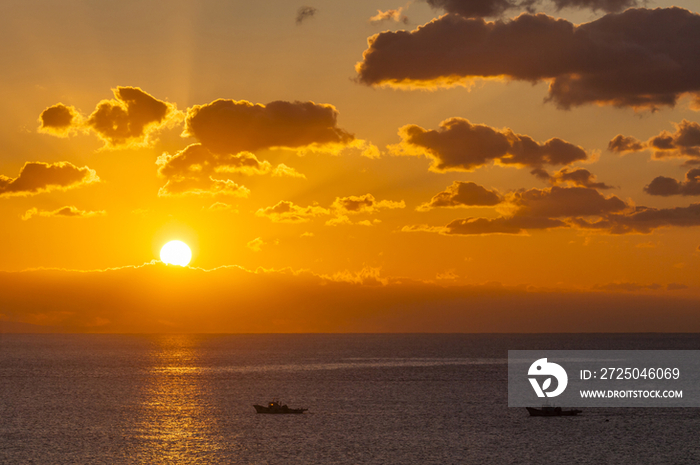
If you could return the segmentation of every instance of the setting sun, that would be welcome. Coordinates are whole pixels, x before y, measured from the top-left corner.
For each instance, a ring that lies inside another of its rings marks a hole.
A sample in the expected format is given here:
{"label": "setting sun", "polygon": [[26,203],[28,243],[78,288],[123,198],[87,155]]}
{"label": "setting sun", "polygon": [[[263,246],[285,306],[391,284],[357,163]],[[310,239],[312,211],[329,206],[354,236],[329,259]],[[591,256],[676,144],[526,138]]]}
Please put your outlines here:
{"label": "setting sun", "polygon": [[160,257],[162,262],[166,264],[172,265],[187,266],[192,258],[192,254],[190,248],[183,242],[176,239],[165,244],[160,251]]}

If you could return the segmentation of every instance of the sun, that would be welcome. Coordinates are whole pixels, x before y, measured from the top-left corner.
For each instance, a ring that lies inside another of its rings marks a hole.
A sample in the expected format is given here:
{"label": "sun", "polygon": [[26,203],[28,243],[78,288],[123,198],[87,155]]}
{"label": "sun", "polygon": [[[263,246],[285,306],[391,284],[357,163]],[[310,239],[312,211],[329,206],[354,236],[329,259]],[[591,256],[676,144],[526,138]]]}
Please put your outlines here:
{"label": "sun", "polygon": [[192,254],[190,248],[183,242],[176,239],[165,244],[160,251],[160,257],[162,262],[166,264],[172,265],[187,266],[192,258]]}

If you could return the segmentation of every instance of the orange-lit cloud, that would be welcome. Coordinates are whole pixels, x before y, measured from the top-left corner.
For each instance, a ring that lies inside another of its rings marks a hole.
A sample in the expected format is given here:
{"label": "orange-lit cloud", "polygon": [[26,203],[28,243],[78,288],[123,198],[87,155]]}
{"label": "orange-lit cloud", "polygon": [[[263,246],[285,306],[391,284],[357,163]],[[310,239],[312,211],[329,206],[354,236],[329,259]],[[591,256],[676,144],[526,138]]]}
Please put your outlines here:
{"label": "orange-lit cloud", "polygon": [[259,252],[262,250],[262,246],[266,243],[259,237],[257,237],[246,244],[249,249],[255,252]]}
{"label": "orange-lit cloud", "polygon": [[81,117],[78,111],[73,107],[59,103],[45,109],[41,114],[39,119],[40,123],[39,131],[60,137],[65,137],[69,135],[81,125]]}
{"label": "orange-lit cloud", "polygon": [[100,216],[105,216],[106,214],[105,210],[97,211],[89,211],[81,210],[74,206],[66,206],[53,211],[46,211],[35,208],[26,211],[21,220],[28,220],[34,217],[46,217],[69,218],[88,218]]}
{"label": "orange-lit cloud", "polygon": [[54,190],[65,190],[93,183],[99,182],[99,178],[95,171],[86,166],[79,167],[67,162],[50,163],[36,162],[27,162],[20,170],[19,175],[15,178],[0,175],[0,196],[18,196],[31,195]]}
{"label": "orange-lit cloud", "polygon": [[397,9],[392,9],[385,11],[377,10],[377,14],[369,19],[369,23],[380,23],[388,21],[400,22],[404,24],[408,24],[408,17],[402,13],[404,7],[401,7]]}
{"label": "orange-lit cloud", "polygon": [[244,151],[255,152],[262,149],[280,148],[297,149],[310,149],[322,151],[336,152],[352,143],[356,139],[353,135],[337,126],[338,111],[332,105],[309,102],[295,102],[277,101],[266,104],[256,104],[243,100],[239,101],[219,99],[209,104],[194,106],[188,109],[185,124],[185,134],[195,138],[204,146],[213,152],[223,154],[234,154]]}
{"label": "orange-lit cloud", "polygon": [[658,135],[651,138],[645,142],[640,141],[630,136],[618,135],[609,142],[608,150],[619,153],[635,152],[645,150],[654,150],[654,158],[659,159],[669,157],[685,157],[690,158],[688,164],[700,164],[700,125],[696,122],[691,122],[684,119],[679,123],[674,125],[677,130],[673,133],[664,130]]}
{"label": "orange-lit cloud", "polygon": [[237,173],[247,175],[260,175],[270,173],[274,176],[286,176],[304,178],[306,177],[292,168],[282,164],[273,169],[270,163],[266,161],[261,161],[253,154],[249,152],[240,152],[236,154],[223,154],[215,153],[200,144],[192,144],[183,150],[172,155],[166,153],[157,158],[158,174],[168,180],[159,195],[164,196],[175,194],[185,194],[192,193],[203,194],[208,190],[210,194],[227,193],[242,196],[247,196],[247,189],[234,183],[227,178],[227,173]]}
{"label": "orange-lit cloud", "polygon": [[644,191],[650,195],[661,196],[672,196],[676,195],[691,196],[696,196],[700,195],[700,169],[695,168],[686,173],[686,179],[680,182],[673,178],[661,176],[655,178],[649,185],[645,186]]}
{"label": "orange-lit cloud", "polygon": [[[412,31],[386,31],[370,37],[362,61],[356,65],[359,82],[369,85],[413,86],[417,83],[441,85],[461,79],[504,77],[528,82],[546,81],[550,82],[548,99],[564,109],[586,104],[596,104],[656,109],[661,106],[673,106],[682,95],[700,96],[700,68],[695,57],[700,55],[700,15],[680,8],[630,9],[618,14],[610,14],[591,22],[578,25],[543,14],[523,14],[512,20],[487,22],[480,18],[470,19],[454,14],[444,15]],[[472,2],[444,2],[448,4],[468,5]]]}
{"label": "orange-lit cloud", "polygon": [[232,205],[224,203],[225,202],[216,202],[207,207],[208,212],[209,211],[215,212],[220,211],[230,211],[238,214],[238,210],[233,207]]}
{"label": "orange-lit cloud", "polygon": [[284,164],[280,164],[272,170],[270,174],[274,177],[293,177],[297,178],[306,179],[306,177],[304,174],[300,173],[293,168],[288,166]]}
{"label": "orange-lit cloud", "polygon": [[390,151],[397,155],[425,156],[433,160],[429,170],[438,172],[453,171],[470,171],[494,162],[503,165],[537,167],[544,165],[567,165],[577,161],[586,160],[589,154],[582,148],[557,138],[550,139],[543,143],[538,143],[529,136],[515,133],[509,129],[500,130],[481,124],[473,124],[464,118],[450,118],[441,122],[439,130],[428,130],[416,125],[406,125],[398,130],[402,139],[400,143],[389,147]]}
{"label": "orange-lit cloud", "polygon": [[281,201],[273,206],[259,209],[255,216],[265,217],[274,222],[285,223],[297,223],[310,221],[313,217],[324,216],[335,216],[326,222],[327,226],[349,225],[356,224],[370,226],[380,220],[362,220],[354,223],[347,215],[366,214],[376,214],[382,209],[390,209],[405,208],[405,201],[376,200],[374,196],[370,194],[359,196],[337,197],[329,209],[316,204],[305,207],[301,207],[289,201]]}
{"label": "orange-lit cloud", "polygon": [[298,223],[310,221],[313,217],[320,216],[329,215],[331,211],[317,205],[312,205],[305,207],[301,207],[289,201],[281,201],[274,206],[258,209],[255,214],[260,217],[265,217],[274,222],[283,223]]}
{"label": "orange-lit cloud", "polygon": [[446,190],[435,195],[429,202],[421,204],[417,209],[419,211],[427,211],[434,208],[443,207],[491,207],[503,202],[503,197],[495,190],[489,190],[479,185],[472,182],[465,182],[455,181],[452,185],[447,187]]}
{"label": "orange-lit cloud", "polygon": [[[693,294],[678,297],[667,294],[667,287],[639,284],[642,289],[631,290],[626,286],[607,290],[601,287],[595,290],[552,290],[496,285],[446,285],[380,276],[377,270],[321,276],[309,272],[286,270],[259,270],[253,272],[237,267],[225,267],[213,270],[155,264],[92,272],[41,270],[21,272],[0,272],[0,306],[7,321],[51,326],[42,329],[71,332],[231,332],[537,332],[672,331],[700,331],[700,324],[697,318],[698,298]],[[203,292],[212,297],[202,306]],[[673,294],[694,292],[690,290],[674,290]]]}
{"label": "orange-lit cloud", "polygon": [[207,196],[220,195],[228,195],[245,198],[249,196],[250,190],[244,186],[238,184],[231,180],[225,179],[217,179],[211,177],[193,178],[180,178],[168,180],[165,185],[160,188],[158,192],[158,197],[164,197],[188,195],[203,195]]}

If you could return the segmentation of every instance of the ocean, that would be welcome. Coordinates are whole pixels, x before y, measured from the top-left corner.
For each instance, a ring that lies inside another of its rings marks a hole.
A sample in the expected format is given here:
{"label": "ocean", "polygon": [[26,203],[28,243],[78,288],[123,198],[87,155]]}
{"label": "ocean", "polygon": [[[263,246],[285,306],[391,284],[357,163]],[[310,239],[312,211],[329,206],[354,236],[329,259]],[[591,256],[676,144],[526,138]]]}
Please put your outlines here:
{"label": "ocean", "polygon": [[[253,464],[700,464],[700,409],[585,409],[580,417],[530,418],[525,409],[507,408],[507,350],[524,349],[700,349],[700,334],[543,334],[537,335],[457,334],[169,335],[118,335],[0,334],[0,464],[134,464],[138,463]],[[303,415],[257,415],[252,404],[262,404],[277,397],[290,406],[310,409]]]}

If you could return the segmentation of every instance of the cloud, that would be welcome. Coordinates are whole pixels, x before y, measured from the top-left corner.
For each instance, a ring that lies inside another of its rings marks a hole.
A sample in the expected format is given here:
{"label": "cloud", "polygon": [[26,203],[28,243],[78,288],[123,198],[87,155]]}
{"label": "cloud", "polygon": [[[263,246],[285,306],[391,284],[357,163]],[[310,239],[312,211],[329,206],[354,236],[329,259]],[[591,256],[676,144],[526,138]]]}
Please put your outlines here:
{"label": "cloud", "polygon": [[105,210],[99,211],[87,211],[81,210],[74,206],[66,206],[53,211],[45,211],[34,208],[27,210],[21,218],[25,221],[37,216],[44,217],[73,218],[87,218],[101,216],[105,216],[106,214]]}
{"label": "cloud", "polygon": [[189,195],[213,196],[216,195],[227,195],[245,198],[249,196],[250,190],[244,186],[238,184],[231,180],[214,179],[212,176],[207,178],[181,178],[168,180],[165,185],[160,188],[158,192],[158,197],[167,197]]}
{"label": "cloud", "polygon": [[447,187],[446,190],[435,195],[429,202],[421,204],[417,209],[419,211],[427,211],[434,208],[443,207],[491,207],[497,205],[503,201],[503,197],[495,190],[489,190],[479,185],[472,182],[465,182],[455,181],[452,185]]}
{"label": "cloud", "polygon": [[306,177],[304,174],[300,173],[293,168],[288,166],[284,164],[280,164],[270,173],[274,177],[293,177],[297,178],[306,179]]}
{"label": "cloud", "polygon": [[247,270],[233,266],[209,270],[185,267],[170,267],[156,263],[142,266],[87,272],[60,270],[39,270],[19,272],[0,272],[0,307],[6,321],[53,326],[52,330],[68,332],[168,333],[375,332],[449,332],[554,332],[700,332],[700,322],[697,317],[698,300],[696,296],[677,297],[664,292],[622,292],[527,289],[523,287],[484,285],[447,285],[382,276],[375,270],[322,276],[306,271],[284,270]]}
{"label": "cloud", "polygon": [[522,216],[556,218],[566,218],[586,216],[601,216],[624,210],[629,206],[616,196],[605,197],[595,189],[582,187],[564,187],[554,186],[546,189],[533,189],[509,194],[507,202],[515,208],[515,215]]}
{"label": "cloud", "polygon": [[663,289],[661,285],[655,283],[651,284],[643,284],[627,282],[618,282],[616,283],[610,283],[602,285],[596,285],[592,288],[595,290],[598,290],[614,292],[636,292],[644,290],[658,290]]}
{"label": "cloud", "polygon": [[659,228],[668,227],[689,227],[700,226],[700,204],[692,204],[687,207],[657,208],[640,206],[629,212],[610,214],[597,221],[590,221],[579,218],[573,220],[573,225],[583,229],[601,230],[613,234],[648,234]]}
{"label": "cloud", "polygon": [[390,151],[396,155],[425,156],[433,160],[429,170],[437,172],[454,171],[472,171],[493,162],[501,165],[539,167],[543,165],[567,165],[574,162],[587,159],[588,155],[584,149],[557,138],[552,138],[541,144],[526,135],[517,134],[508,128],[500,130],[481,124],[473,124],[465,119],[456,117],[441,121],[439,130],[428,130],[416,125],[407,125],[400,128],[399,133],[402,140],[399,144],[389,146]]}
{"label": "cloud", "polygon": [[307,222],[317,216],[335,216],[325,223],[329,226],[335,226],[345,224],[373,225],[367,220],[353,222],[348,215],[361,214],[376,214],[382,209],[390,209],[405,208],[405,202],[385,200],[377,201],[371,193],[360,196],[337,197],[331,206],[327,209],[315,204],[305,207],[301,207],[290,201],[281,201],[273,206],[259,209],[255,214],[260,217],[265,217],[274,222],[283,223],[296,223]]}
{"label": "cloud", "polygon": [[[503,15],[508,10],[520,9],[533,10],[535,6],[543,1],[532,0],[427,0],[429,5],[436,9],[441,9],[449,13],[453,13],[467,18],[496,17]],[[616,12],[639,5],[637,0],[551,0],[558,11],[565,8],[590,9],[594,11]]]}
{"label": "cloud", "polygon": [[670,227],[691,227],[700,226],[700,204],[692,204],[687,207],[659,208],[629,205],[615,195],[606,197],[593,188],[555,186],[545,189],[534,189],[512,192],[505,195],[504,200],[495,208],[504,215],[496,218],[479,218],[471,217],[452,221],[447,226],[409,225],[402,228],[403,232],[428,232],[444,234],[524,234],[528,230],[559,228],[571,228],[595,231],[610,234],[648,234],[659,228]]}
{"label": "cloud", "polygon": [[269,162],[259,161],[255,155],[249,152],[241,152],[237,154],[216,154],[200,144],[192,144],[173,155],[165,153],[157,158],[158,173],[165,178],[182,177],[198,177],[207,176],[223,173],[264,174],[272,170]]}
{"label": "cloud", "polygon": [[633,137],[625,136],[618,134],[609,142],[608,146],[608,150],[612,152],[621,153],[633,152],[640,151],[645,149],[646,145],[642,142]]}
{"label": "cloud", "polygon": [[266,161],[261,161],[253,154],[249,152],[240,152],[236,154],[216,154],[200,144],[192,144],[183,150],[172,155],[165,153],[156,160],[159,175],[168,180],[159,195],[164,196],[176,194],[204,193],[208,190],[210,194],[227,193],[242,196],[248,196],[248,189],[238,185],[227,178],[229,173],[236,173],[246,175],[262,175],[270,173],[274,176],[287,176],[301,178],[306,177],[292,168],[282,164],[273,169],[270,163]]}
{"label": "cloud", "polygon": [[377,201],[372,194],[366,194],[359,196],[337,197],[331,207],[339,215],[364,213],[371,214],[379,212],[380,209],[392,209],[405,208],[405,201],[395,201],[385,200]]}
{"label": "cloud", "polygon": [[238,153],[244,151],[254,152],[263,149],[281,148],[296,149],[308,148],[312,150],[336,152],[355,140],[353,135],[337,126],[337,110],[332,105],[309,102],[295,102],[277,101],[266,104],[254,104],[250,102],[219,99],[207,105],[196,105],[188,109],[185,124],[185,134],[194,138],[214,153]]}
{"label": "cloud", "polygon": [[39,119],[40,123],[39,131],[60,137],[66,137],[72,133],[75,129],[81,125],[81,117],[78,111],[73,107],[59,103],[45,109],[41,114]]}
{"label": "cloud", "polygon": [[609,142],[608,150],[619,153],[634,152],[645,150],[654,150],[654,158],[659,159],[670,157],[683,157],[692,159],[686,164],[696,164],[700,163],[700,124],[683,119],[679,124],[674,123],[676,130],[672,133],[664,131],[645,142],[641,142],[634,138],[621,135],[617,135],[614,139]]}
{"label": "cloud", "polygon": [[329,215],[330,211],[316,204],[305,207],[301,207],[289,201],[281,201],[273,206],[260,209],[256,211],[255,215],[259,217],[265,217],[274,222],[281,223],[298,223],[307,222],[314,217],[319,216]]}
{"label": "cloud", "polygon": [[448,224],[441,233],[449,235],[475,235],[498,234],[522,234],[529,230],[536,230],[566,227],[566,223],[557,219],[520,216],[515,216],[511,217],[487,218],[468,218],[455,220]]}
{"label": "cloud", "polygon": [[265,243],[260,237],[257,237],[246,244],[247,247],[254,252],[259,252],[262,250],[262,246],[266,244]]}
{"label": "cloud", "polygon": [[466,18],[489,17],[496,17],[502,15],[506,10],[518,8],[520,3],[513,0],[427,0],[427,2],[433,9],[440,9],[450,13],[456,14]]}
{"label": "cloud", "polygon": [[57,190],[67,190],[100,181],[95,171],[86,166],[78,167],[68,162],[49,163],[37,162],[27,162],[20,170],[19,174],[16,178],[12,178],[0,175],[0,196],[21,196],[30,195]]}
{"label": "cloud", "polygon": [[363,84],[413,88],[464,85],[473,80],[486,78],[520,80],[534,83],[544,81],[549,82],[548,100],[565,109],[586,104],[655,109],[661,106],[674,106],[680,97],[687,94],[700,101],[700,66],[695,58],[700,54],[700,15],[677,7],[662,9],[630,9],[618,14],[609,14],[591,22],[578,25],[543,14],[523,14],[512,20],[487,22],[482,19],[469,19],[453,14],[444,15],[412,31],[386,31],[370,37],[362,61],[357,64],[358,81]]}
{"label": "cloud", "polygon": [[402,14],[403,7],[396,9],[392,9],[385,11],[377,10],[377,14],[369,19],[369,22],[374,24],[383,22],[388,21],[400,22],[404,24],[408,24],[408,17]]}
{"label": "cloud", "polygon": [[614,187],[601,182],[596,182],[596,176],[586,169],[580,168],[571,170],[567,168],[564,168],[557,172],[551,175],[547,171],[538,168],[533,170],[531,173],[540,179],[548,182],[553,185],[559,185],[563,184],[573,186],[597,189],[610,189]]}
{"label": "cloud", "polygon": [[555,186],[545,189],[534,189],[512,192],[506,195],[497,208],[508,214],[495,218],[472,217],[454,220],[444,227],[434,227],[422,225],[404,227],[401,231],[410,232],[422,231],[453,235],[518,234],[525,234],[527,230],[538,230],[571,227],[571,221],[577,220],[586,221],[581,217],[595,217],[598,221],[612,213],[620,212],[629,208],[627,204],[616,196],[605,197],[595,189],[582,187],[564,187]]}
{"label": "cloud", "polygon": [[688,289],[690,287],[686,285],[679,283],[671,283],[667,284],[666,290],[671,291]]}
{"label": "cloud", "polygon": [[218,211],[230,211],[234,213],[238,213],[238,210],[233,207],[232,205],[227,204],[223,202],[216,202],[207,207],[208,212],[209,211],[215,212]]}
{"label": "cloud", "polygon": [[83,128],[93,131],[101,139],[105,142],[105,148],[122,148],[150,146],[155,141],[153,137],[157,131],[177,120],[181,116],[174,104],[159,100],[137,87],[128,87],[118,86],[113,90],[114,100],[101,100],[91,115],[85,119],[72,107],[68,107],[60,103],[46,109],[40,116],[41,125],[40,130],[55,135],[64,136],[75,130]]}
{"label": "cloud", "polygon": [[316,8],[308,6],[301,6],[297,11],[297,15],[295,21],[297,25],[303,24],[301,23],[308,18],[312,18],[318,11]]}
{"label": "cloud", "polygon": [[671,196],[675,195],[692,196],[700,195],[700,169],[692,169],[686,173],[686,180],[680,182],[672,178],[660,176],[653,179],[651,183],[644,188],[645,192],[651,195],[660,196]]}

